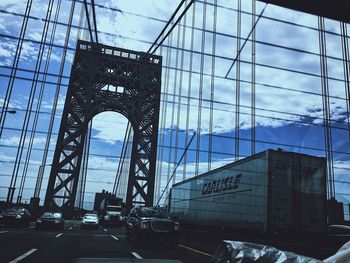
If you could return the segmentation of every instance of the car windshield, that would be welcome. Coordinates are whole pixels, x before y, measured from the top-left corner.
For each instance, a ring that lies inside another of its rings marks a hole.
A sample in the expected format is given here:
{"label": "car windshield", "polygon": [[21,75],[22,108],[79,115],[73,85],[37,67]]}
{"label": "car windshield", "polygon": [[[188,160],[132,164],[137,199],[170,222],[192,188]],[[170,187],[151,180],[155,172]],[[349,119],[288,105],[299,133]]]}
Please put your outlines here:
{"label": "car windshield", "polygon": [[108,206],[107,209],[109,211],[114,211],[119,212],[123,209],[119,206]]}
{"label": "car windshield", "polygon": [[61,218],[61,214],[56,212],[57,213],[53,212],[46,212],[41,216],[44,218],[54,218],[59,219]]}
{"label": "car windshield", "polygon": [[20,213],[21,211],[21,213],[25,211],[25,209],[24,208],[16,207],[12,207],[14,208],[10,208],[4,211],[7,212],[13,212]]}
{"label": "car windshield", "polygon": [[151,217],[164,218],[168,218],[169,216],[168,212],[166,210],[159,208],[147,207],[140,209],[140,216],[143,217]]}

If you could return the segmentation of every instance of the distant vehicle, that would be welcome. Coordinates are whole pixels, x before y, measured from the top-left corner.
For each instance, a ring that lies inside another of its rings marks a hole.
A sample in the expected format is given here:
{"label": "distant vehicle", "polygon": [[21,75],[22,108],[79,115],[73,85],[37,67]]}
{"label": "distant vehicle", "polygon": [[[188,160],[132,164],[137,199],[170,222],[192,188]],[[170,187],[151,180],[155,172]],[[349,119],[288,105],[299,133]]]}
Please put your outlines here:
{"label": "distant vehicle", "polygon": [[97,213],[101,219],[103,219],[107,212],[110,211],[115,211],[122,212],[123,202],[122,198],[120,198],[113,196],[108,196],[104,198],[103,198],[99,204],[99,206],[95,208],[97,208]]}
{"label": "distant vehicle", "polygon": [[105,226],[112,226],[121,227],[121,226],[123,222],[122,211],[122,207],[120,206],[107,206],[106,208],[105,215],[103,216],[101,220],[101,224]]}
{"label": "distant vehicle", "polygon": [[27,209],[22,207],[13,207],[3,211],[0,215],[0,224],[4,225],[5,226],[13,225],[22,226],[28,227],[31,217],[31,215]]}
{"label": "distant vehicle", "polygon": [[96,214],[92,214],[88,213],[90,214],[85,214],[82,220],[81,227],[81,229],[89,228],[93,228],[98,229],[99,224],[99,220],[97,215]]}
{"label": "distant vehicle", "polygon": [[245,231],[247,230],[264,234],[287,234],[291,232],[304,233],[316,233],[325,234],[327,229],[326,190],[326,171],[327,165],[326,158],[286,151],[269,149],[227,165],[175,184],[171,188],[168,205],[171,215],[178,218],[180,223],[192,226],[210,227],[218,225],[222,227]]}
{"label": "distant vehicle", "polygon": [[126,220],[128,237],[136,244],[140,244],[144,242],[162,241],[171,245],[177,245],[179,237],[180,224],[174,220],[170,219],[169,215],[167,211],[161,208],[155,207],[134,207],[131,211]]}
{"label": "distant vehicle", "polygon": [[52,228],[59,229],[64,229],[64,220],[61,212],[44,212],[43,215],[38,218],[36,222],[36,229]]}

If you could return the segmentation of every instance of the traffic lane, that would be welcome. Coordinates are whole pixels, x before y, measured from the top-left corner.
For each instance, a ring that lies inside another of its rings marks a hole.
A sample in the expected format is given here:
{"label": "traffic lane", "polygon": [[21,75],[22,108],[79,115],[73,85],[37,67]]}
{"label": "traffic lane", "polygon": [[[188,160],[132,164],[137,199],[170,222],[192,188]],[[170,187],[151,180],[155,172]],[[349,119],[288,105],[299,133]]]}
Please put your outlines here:
{"label": "traffic lane", "polygon": [[[0,258],[0,262],[9,262],[14,259],[24,254],[32,249],[35,249],[40,247],[51,241],[54,237],[62,231],[57,230],[41,231],[36,230],[34,222],[29,224],[31,225],[27,228],[19,227],[4,227],[0,228],[0,232],[2,232],[0,235],[0,252],[1,256]],[[65,229],[70,228],[69,227],[75,223],[72,222],[67,222]]]}
{"label": "traffic lane", "polygon": [[147,243],[140,246],[136,246],[128,240],[125,226],[120,228],[104,228],[104,231],[107,231],[113,235],[117,236],[120,240],[128,242],[130,246],[131,252],[136,252],[138,256],[142,258],[151,259],[170,259],[179,260],[185,263],[190,262],[210,262],[212,254],[206,252],[196,248],[186,245],[181,241],[178,246],[170,246],[164,242],[158,242],[156,243],[148,241]]}
{"label": "traffic lane", "polygon": [[101,226],[98,230],[92,229],[80,229],[80,222],[77,226],[63,233],[52,242],[50,242],[40,248],[21,262],[71,262],[80,258],[118,258],[135,259],[135,256],[131,253],[132,249],[128,242],[122,240],[115,235],[108,233],[108,230],[105,232]]}
{"label": "traffic lane", "polygon": [[145,248],[135,247],[127,241],[126,232],[124,228],[103,228],[101,227],[97,230],[80,230],[80,222],[66,221],[65,227],[65,231],[39,231],[30,228],[14,229],[7,230],[1,229],[3,231],[9,231],[2,234],[10,234],[6,239],[9,242],[1,241],[2,247],[6,253],[1,253],[1,262],[9,262],[12,260],[20,258],[22,262],[70,262],[75,259],[80,258],[114,258],[137,259],[145,258],[150,259],[175,259],[184,262],[209,262],[209,257],[189,247],[180,247],[152,246]]}

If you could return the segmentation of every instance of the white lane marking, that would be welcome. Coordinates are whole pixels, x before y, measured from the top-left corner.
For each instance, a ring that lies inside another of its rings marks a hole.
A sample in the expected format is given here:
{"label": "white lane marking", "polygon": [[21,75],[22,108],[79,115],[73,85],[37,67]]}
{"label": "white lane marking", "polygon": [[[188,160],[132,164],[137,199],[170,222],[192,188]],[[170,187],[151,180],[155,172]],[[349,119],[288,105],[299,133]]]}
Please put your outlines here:
{"label": "white lane marking", "polygon": [[9,262],[10,263],[15,263],[23,259],[36,251],[38,249],[32,249],[30,250],[24,254]]}
{"label": "white lane marking", "polygon": [[63,233],[59,233],[61,234],[56,235],[56,238],[61,237],[59,236],[63,235]]}
{"label": "white lane marking", "polygon": [[130,253],[138,259],[143,259],[139,254],[135,252],[132,252]]}
{"label": "white lane marking", "polygon": [[210,254],[196,249],[180,244],[178,244],[179,247],[184,248],[197,253],[210,257],[214,256]]}
{"label": "white lane marking", "polygon": [[34,226],[29,226],[30,229],[34,229],[36,227]]}
{"label": "white lane marking", "polygon": [[67,230],[72,230],[74,228],[72,227],[71,227]]}
{"label": "white lane marking", "polygon": [[118,238],[113,235],[110,235],[113,239],[118,240],[120,240]]}
{"label": "white lane marking", "polygon": [[103,230],[107,232],[107,229],[103,229]]}
{"label": "white lane marking", "polygon": [[10,232],[8,231],[0,231],[0,234]]}

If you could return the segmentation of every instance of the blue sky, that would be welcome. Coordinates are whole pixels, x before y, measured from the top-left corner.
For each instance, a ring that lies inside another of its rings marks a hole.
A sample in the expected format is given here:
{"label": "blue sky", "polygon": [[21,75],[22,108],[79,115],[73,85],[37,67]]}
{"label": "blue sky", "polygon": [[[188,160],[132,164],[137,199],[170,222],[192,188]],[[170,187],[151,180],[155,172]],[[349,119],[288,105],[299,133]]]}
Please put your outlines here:
{"label": "blue sky", "polygon": [[[158,140],[163,149],[158,152],[158,167],[157,176],[161,176],[161,186],[165,185],[168,172],[173,172],[173,163],[177,162],[173,148],[176,143],[174,137],[178,134],[177,159],[181,155],[185,146],[186,127],[188,139],[200,126],[200,147],[199,172],[206,172],[208,168],[208,133],[213,130],[212,168],[231,162],[234,157],[236,72],[236,64],[226,79],[224,78],[236,54],[237,16],[237,2],[220,0],[218,10],[214,76],[212,80],[212,55],[213,5],[207,5],[205,46],[202,46],[202,17],[203,5],[200,1],[196,6],[195,32],[191,51],[191,30],[186,28],[184,40],[182,27],[176,27],[171,37],[166,40],[162,49],[163,61],[161,121]],[[269,148],[276,148],[324,156],[324,136],[322,124],[322,106],[317,18],[318,17],[270,5],[256,27],[256,152]],[[147,51],[180,1],[126,1],[98,0],[96,9],[100,43],[141,51]],[[12,171],[31,83],[32,73],[23,71],[34,69],[40,38],[48,0],[35,0],[24,42],[17,76],[28,79],[16,79],[9,107],[17,109],[17,114],[7,116],[4,133],[0,141],[1,175],[1,181],[0,198],[6,196],[7,187]],[[336,180],[348,182],[335,184],[339,199],[350,199],[349,187],[350,151],[348,120],[346,105],[339,22],[326,19],[326,31],[330,100],[333,139],[334,161]],[[115,172],[126,127],[127,120],[119,114],[108,112],[96,116],[93,120],[92,144],[90,151],[88,179],[86,202],[91,202],[93,193],[103,189],[112,190]],[[55,92],[65,35],[71,1],[63,1],[55,38],[55,45],[50,62],[48,82],[45,87],[38,128],[26,183],[25,199],[30,198],[42,156],[51,109]],[[18,36],[23,17],[15,14],[23,14],[25,3],[20,0],[0,0],[0,101],[2,105],[17,41],[14,37]],[[251,109],[251,41],[248,41],[241,54],[240,69],[240,138],[240,157],[250,155]],[[51,162],[70,73],[78,31],[72,28],[58,104],[47,164]],[[241,38],[246,38],[252,28],[251,1],[243,1],[242,27]],[[197,137],[188,151],[186,178],[194,175],[196,157]],[[176,64],[177,51],[166,47],[181,47],[185,48],[183,64]],[[214,81],[213,124],[210,130],[211,81]],[[188,92],[190,53],[193,53],[192,81],[191,92]],[[82,4],[77,2],[73,23],[78,26]],[[204,78],[200,80],[201,58],[199,52],[204,49]],[[199,122],[198,98],[202,87],[203,105]],[[49,169],[47,165],[41,195],[43,199]],[[183,179],[183,165],[180,165],[176,181]],[[186,25],[191,26],[192,9],[189,9]],[[265,4],[257,1],[257,14],[261,12]],[[89,39],[87,32],[80,32],[80,39]],[[180,83],[180,71],[175,67],[185,69]],[[187,106],[189,101],[191,110],[187,120]],[[177,44],[178,29],[181,34]]]}

